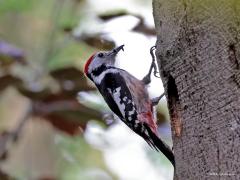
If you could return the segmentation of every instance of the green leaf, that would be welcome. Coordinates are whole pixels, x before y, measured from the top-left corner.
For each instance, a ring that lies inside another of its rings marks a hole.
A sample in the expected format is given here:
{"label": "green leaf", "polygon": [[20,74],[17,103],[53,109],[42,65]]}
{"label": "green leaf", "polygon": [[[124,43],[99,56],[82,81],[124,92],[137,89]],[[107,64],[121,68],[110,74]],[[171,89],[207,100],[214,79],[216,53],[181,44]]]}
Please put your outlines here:
{"label": "green leaf", "polygon": [[5,13],[10,11],[15,12],[20,12],[28,10],[32,7],[33,3],[33,1],[31,0],[0,0],[0,13]]}

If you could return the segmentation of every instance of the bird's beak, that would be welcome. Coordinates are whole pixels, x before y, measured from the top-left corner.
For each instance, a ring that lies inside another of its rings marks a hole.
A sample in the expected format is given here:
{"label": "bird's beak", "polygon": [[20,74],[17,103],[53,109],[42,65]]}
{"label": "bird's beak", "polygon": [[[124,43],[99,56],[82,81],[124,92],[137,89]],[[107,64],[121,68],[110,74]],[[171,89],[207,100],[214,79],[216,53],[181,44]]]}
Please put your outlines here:
{"label": "bird's beak", "polygon": [[110,51],[108,55],[115,55],[113,56],[117,55],[120,50],[123,50],[124,52],[124,47],[123,49],[124,45],[122,45],[120,46],[115,48]]}

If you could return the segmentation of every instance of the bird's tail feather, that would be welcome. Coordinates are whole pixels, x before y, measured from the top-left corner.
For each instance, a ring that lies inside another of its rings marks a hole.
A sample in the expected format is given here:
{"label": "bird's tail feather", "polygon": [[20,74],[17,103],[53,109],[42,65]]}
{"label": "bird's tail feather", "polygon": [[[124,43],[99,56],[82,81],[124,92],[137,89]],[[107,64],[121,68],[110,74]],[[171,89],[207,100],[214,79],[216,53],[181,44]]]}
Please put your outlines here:
{"label": "bird's tail feather", "polygon": [[151,147],[156,150],[159,151],[161,151],[168,159],[172,164],[175,168],[175,160],[174,155],[170,147],[164,142],[154,133],[151,130],[148,126],[145,126],[146,130],[147,128],[148,133],[147,137],[144,138],[150,146]]}

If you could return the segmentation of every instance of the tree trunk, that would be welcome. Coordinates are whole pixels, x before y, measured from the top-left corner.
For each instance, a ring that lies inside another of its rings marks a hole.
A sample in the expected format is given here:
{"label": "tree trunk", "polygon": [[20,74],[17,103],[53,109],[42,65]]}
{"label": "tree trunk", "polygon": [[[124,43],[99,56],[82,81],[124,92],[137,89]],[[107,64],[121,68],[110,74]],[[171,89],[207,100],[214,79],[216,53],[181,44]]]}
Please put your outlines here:
{"label": "tree trunk", "polygon": [[172,132],[176,165],[174,180],[217,179],[240,179],[240,0],[153,0],[153,10],[157,32],[157,53],[158,63],[167,98],[172,125]]}

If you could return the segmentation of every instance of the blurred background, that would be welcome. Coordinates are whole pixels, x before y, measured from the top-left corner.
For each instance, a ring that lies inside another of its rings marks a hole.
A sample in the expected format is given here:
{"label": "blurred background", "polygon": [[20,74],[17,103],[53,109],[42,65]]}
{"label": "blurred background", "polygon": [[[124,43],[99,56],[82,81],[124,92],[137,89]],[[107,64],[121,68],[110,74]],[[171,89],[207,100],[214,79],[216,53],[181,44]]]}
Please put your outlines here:
{"label": "blurred background", "polygon": [[[0,0],[0,180],[14,179],[21,180],[138,180],[165,180],[172,179],[173,173],[173,167],[162,154],[151,149],[143,139],[136,135],[121,122],[113,116],[101,97],[91,82],[87,80],[82,71],[85,61],[95,52],[101,50],[109,50],[118,45],[125,44],[125,51],[120,53],[117,60],[117,66],[123,68],[139,78],[143,77],[148,71],[151,61],[149,50],[151,46],[155,45],[156,36],[152,14],[151,1],[143,0],[98,0]],[[171,137],[166,99],[162,99],[157,109],[160,136],[171,145]],[[163,91],[161,80],[154,77],[149,90],[152,97],[159,96]]]}

